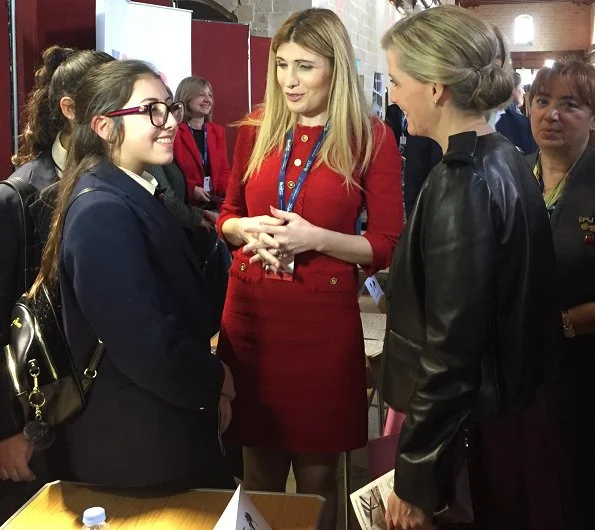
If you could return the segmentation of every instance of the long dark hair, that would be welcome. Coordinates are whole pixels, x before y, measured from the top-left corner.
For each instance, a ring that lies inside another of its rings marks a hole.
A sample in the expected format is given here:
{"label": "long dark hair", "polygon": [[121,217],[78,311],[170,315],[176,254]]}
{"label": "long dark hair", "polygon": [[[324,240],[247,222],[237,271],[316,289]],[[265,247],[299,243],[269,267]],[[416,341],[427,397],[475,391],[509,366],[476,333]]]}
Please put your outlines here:
{"label": "long dark hair", "polygon": [[65,169],[61,181],[50,233],[44,251],[39,274],[30,292],[33,297],[41,284],[54,282],[57,277],[57,266],[65,213],[66,208],[74,189],[82,174],[89,170],[103,160],[111,160],[114,150],[122,144],[125,133],[121,116],[113,118],[114,124],[110,138],[106,141],[99,137],[90,126],[93,118],[121,108],[128,102],[138,79],[145,77],[160,78],[149,65],[141,61],[128,60],[126,61],[115,61],[101,65],[86,75],[75,95],[75,121]]}
{"label": "long dark hair", "polygon": [[24,124],[23,131],[20,137],[20,146],[17,153],[12,158],[13,165],[18,166],[36,158],[43,151],[50,150],[57,134],[69,127],[69,123],[60,108],[60,99],[66,96],[73,97],[85,73],[92,68],[101,64],[115,60],[108,53],[91,50],[78,50],[55,45],[46,49],[42,54],[43,65],[36,71],[34,88],[28,98],[24,111]]}

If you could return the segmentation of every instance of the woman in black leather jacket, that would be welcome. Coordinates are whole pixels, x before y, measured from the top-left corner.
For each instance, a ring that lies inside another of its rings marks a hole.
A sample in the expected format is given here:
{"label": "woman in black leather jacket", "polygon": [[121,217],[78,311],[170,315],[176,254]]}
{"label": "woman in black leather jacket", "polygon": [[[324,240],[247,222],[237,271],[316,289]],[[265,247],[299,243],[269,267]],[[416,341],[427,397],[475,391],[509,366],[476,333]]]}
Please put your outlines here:
{"label": "woman in black leather jacket", "polygon": [[592,500],[595,494],[595,433],[593,389],[595,385],[595,283],[592,278],[595,267],[595,150],[588,145],[590,133],[595,127],[595,70],[592,65],[577,60],[556,62],[551,68],[544,68],[537,73],[529,98],[532,131],[539,147],[539,153],[532,155],[529,161],[542,190],[544,201],[549,212],[559,272],[560,304],[564,326],[564,348],[560,366],[560,377],[555,387],[556,417],[563,455],[562,482],[566,508],[566,530],[580,530],[593,527]]}
{"label": "woman in black leather jacket", "polygon": [[[445,5],[399,21],[383,38],[392,84],[391,99],[407,113],[410,134],[428,136],[439,142],[445,155],[425,181],[393,259],[389,289],[389,310],[385,352],[384,393],[390,406],[407,414],[399,439],[394,491],[389,498],[386,517],[389,529],[430,529],[443,521],[467,524],[454,527],[487,530],[559,530],[562,526],[552,432],[540,394],[544,382],[555,371],[561,336],[561,323],[553,291],[556,281],[554,252],[547,215],[536,182],[519,151],[485,122],[484,113],[509,99],[513,86],[512,75],[496,63],[499,45],[494,29],[464,9]],[[471,495],[473,517],[456,516],[452,508],[462,503],[464,489]],[[468,473],[471,488],[456,488],[453,471]]]}

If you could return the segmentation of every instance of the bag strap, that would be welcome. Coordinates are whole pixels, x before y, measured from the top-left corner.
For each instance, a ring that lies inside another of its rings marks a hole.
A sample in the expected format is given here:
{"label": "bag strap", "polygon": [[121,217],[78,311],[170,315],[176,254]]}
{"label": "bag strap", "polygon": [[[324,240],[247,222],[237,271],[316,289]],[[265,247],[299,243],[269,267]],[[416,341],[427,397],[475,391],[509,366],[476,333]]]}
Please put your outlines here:
{"label": "bag strap", "polygon": [[[87,367],[83,373],[84,378],[83,385],[83,391],[86,395],[89,391],[92,383],[97,376],[97,370],[103,356],[105,349],[104,344],[98,336],[97,341],[94,349]],[[80,191],[76,196],[71,199],[66,208],[64,216],[64,225],[65,223],[68,212],[76,200],[87,193],[95,191],[104,191],[108,193],[114,193],[106,187],[87,187]]]}
{"label": "bag strap", "polygon": [[27,215],[26,208],[26,204],[29,197],[38,191],[36,187],[28,182],[19,177],[13,176],[1,182],[0,183],[10,187],[17,195],[20,205],[21,224],[22,228],[23,252],[24,290],[28,290],[35,279],[30,277],[31,273],[30,263],[32,258],[30,244],[32,237],[32,228]]}

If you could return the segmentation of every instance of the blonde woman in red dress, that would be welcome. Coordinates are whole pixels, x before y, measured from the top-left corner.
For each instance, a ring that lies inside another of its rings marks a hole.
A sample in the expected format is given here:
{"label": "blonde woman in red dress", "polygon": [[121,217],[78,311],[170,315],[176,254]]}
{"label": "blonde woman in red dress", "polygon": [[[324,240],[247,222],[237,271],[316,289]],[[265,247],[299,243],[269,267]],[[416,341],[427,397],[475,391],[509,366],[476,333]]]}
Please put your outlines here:
{"label": "blonde woman in red dress", "polygon": [[[328,500],[321,528],[335,528],[338,454],[367,444],[367,420],[364,345],[357,297],[359,264],[368,276],[388,265],[402,226],[401,160],[393,133],[370,115],[358,83],[353,50],[344,26],[330,9],[309,9],[292,15],[274,36],[270,49],[266,97],[262,109],[247,117],[239,131],[230,182],[218,225],[221,234],[235,250],[217,355],[231,365],[238,393],[233,405],[233,433],[244,448],[245,487],[255,490],[284,491],[289,469],[293,465],[298,492],[321,494]],[[368,227],[365,235],[356,235],[355,225],[365,203],[368,211]]]}

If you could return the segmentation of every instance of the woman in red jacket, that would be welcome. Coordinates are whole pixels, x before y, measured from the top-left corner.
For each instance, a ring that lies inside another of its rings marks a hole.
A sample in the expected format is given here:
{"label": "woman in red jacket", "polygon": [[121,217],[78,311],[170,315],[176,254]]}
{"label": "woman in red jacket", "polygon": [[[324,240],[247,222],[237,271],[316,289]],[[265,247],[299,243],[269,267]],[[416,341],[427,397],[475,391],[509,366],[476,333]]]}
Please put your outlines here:
{"label": "woman in red jacket", "polygon": [[[358,302],[358,263],[368,275],[388,266],[402,223],[401,162],[394,135],[384,124],[370,115],[357,79],[353,49],[343,23],[330,9],[309,9],[291,16],[273,38],[269,58],[267,90],[263,109],[248,117],[239,130],[229,188],[217,226],[230,245],[237,247],[232,264],[217,353],[232,369],[237,390],[232,426],[237,440],[244,446],[244,476],[246,489],[284,491],[289,467],[293,466],[298,492],[320,494],[328,499],[321,528],[335,528],[338,454],[367,444],[367,413],[364,344]],[[365,235],[355,235],[356,222],[365,202],[368,210],[368,229]]]}
{"label": "woman in red jacket", "polygon": [[182,80],[176,91],[175,100],[184,102],[185,110],[184,120],[180,125],[174,144],[174,158],[186,177],[189,201],[197,206],[212,203],[216,206],[221,202],[226,193],[230,172],[227,154],[225,131],[223,126],[212,122],[212,117],[214,102],[212,85],[206,80],[195,75]]}

